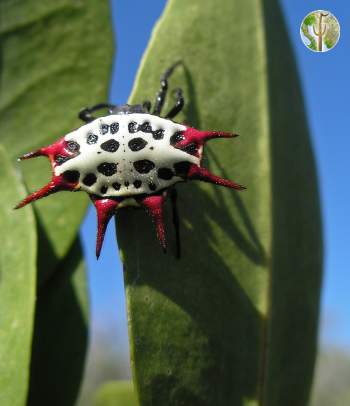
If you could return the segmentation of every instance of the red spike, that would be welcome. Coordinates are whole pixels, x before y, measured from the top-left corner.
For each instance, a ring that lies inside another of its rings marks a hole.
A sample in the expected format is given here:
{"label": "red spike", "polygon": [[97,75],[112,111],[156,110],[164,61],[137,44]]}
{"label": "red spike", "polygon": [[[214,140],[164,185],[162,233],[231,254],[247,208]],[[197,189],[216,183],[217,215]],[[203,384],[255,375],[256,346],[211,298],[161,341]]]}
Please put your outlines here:
{"label": "red spike", "polygon": [[37,191],[29,195],[24,199],[17,205],[16,204],[15,209],[17,209],[21,208],[34,201],[35,201],[61,190],[61,186],[53,181],[50,181],[49,183]]}
{"label": "red spike", "polygon": [[72,191],[76,189],[78,182],[72,183],[74,182],[68,182],[63,179],[62,175],[54,176],[52,180],[46,185],[37,191],[29,195],[18,204],[15,209],[21,208],[32,202],[62,190],[68,190]]}
{"label": "red spike", "polygon": [[115,213],[115,211],[119,203],[118,201],[111,199],[98,199],[91,197],[96,209],[97,213],[98,226],[97,228],[96,251],[96,258],[99,258],[104,239],[104,238],[108,223],[111,218]]}
{"label": "red spike", "polygon": [[146,208],[148,213],[152,218],[155,223],[156,227],[157,235],[159,241],[165,253],[166,249],[166,243],[164,226],[163,217],[163,204],[165,200],[165,197],[161,195],[155,195],[151,196],[148,196],[139,202]]}
{"label": "red spike", "polygon": [[184,135],[185,139],[177,144],[179,147],[187,145],[189,143],[195,143],[201,145],[206,141],[210,139],[217,138],[230,138],[238,136],[238,134],[228,133],[230,132],[214,131],[200,131],[194,128],[188,127],[184,133]]}
{"label": "red spike", "polygon": [[18,158],[19,162],[21,160],[24,160],[36,157],[45,155],[42,148],[38,149],[38,150],[27,153]]}
{"label": "red spike", "polygon": [[39,149],[35,151],[27,153],[17,159],[20,160],[24,160],[40,156],[47,156],[53,165],[55,156],[58,154],[68,157],[73,157],[77,155],[77,152],[73,152],[67,149],[67,142],[63,137],[53,143],[47,146]]}
{"label": "red spike", "polygon": [[231,138],[239,136],[237,135],[239,134],[229,133],[231,132],[213,131],[200,131],[198,137],[203,140],[205,141],[210,139],[219,138]]}
{"label": "red spike", "polygon": [[245,187],[234,182],[217,176],[211,173],[205,168],[192,164],[190,167],[188,174],[188,178],[194,180],[199,180],[231,188],[238,190],[242,190],[246,189]]}

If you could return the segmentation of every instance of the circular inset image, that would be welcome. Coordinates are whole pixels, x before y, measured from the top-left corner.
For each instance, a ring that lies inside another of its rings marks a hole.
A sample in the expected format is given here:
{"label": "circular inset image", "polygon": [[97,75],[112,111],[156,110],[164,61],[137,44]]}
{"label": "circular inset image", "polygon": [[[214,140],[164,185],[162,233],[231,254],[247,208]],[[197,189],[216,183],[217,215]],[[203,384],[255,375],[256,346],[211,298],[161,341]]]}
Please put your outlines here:
{"label": "circular inset image", "polygon": [[317,10],[308,14],[303,20],[300,27],[300,34],[303,42],[306,47],[315,52],[326,52],[335,47],[338,42],[340,35],[340,26],[336,17],[328,11],[322,10]]}

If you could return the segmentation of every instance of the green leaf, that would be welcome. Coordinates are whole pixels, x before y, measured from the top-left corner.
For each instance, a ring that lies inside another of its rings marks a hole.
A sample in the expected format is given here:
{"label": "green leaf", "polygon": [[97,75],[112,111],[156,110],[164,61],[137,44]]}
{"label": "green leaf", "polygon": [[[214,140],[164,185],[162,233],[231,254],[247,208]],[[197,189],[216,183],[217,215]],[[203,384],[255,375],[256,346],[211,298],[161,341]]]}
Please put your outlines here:
{"label": "green leaf", "polygon": [[0,241],[0,328],[0,405],[24,405],[27,394],[32,335],[34,319],[36,256],[36,234],[34,226],[34,218],[32,210],[17,212],[13,210],[14,205],[23,193],[24,188],[19,180],[5,149],[0,146],[0,188],[1,192],[0,211],[0,222],[1,226]]}
{"label": "green leaf", "polygon": [[[183,87],[187,106],[185,114],[176,118],[198,128],[233,131],[242,135],[237,139],[211,141],[202,164],[216,174],[247,186],[248,190],[242,193],[199,182],[178,185],[183,253],[180,261],[174,258],[174,233],[171,223],[170,206],[166,210],[169,251],[165,256],[156,241],[154,227],[144,211],[121,210],[117,218],[118,238],[124,263],[132,365],[135,387],[142,405],[251,405],[259,403],[271,406],[307,404],[315,357],[322,251],[317,179],[295,63],[279,6],[277,1],[229,0],[212,1],[208,0],[171,0],[155,30],[143,60],[130,101],[139,102],[151,96],[159,87],[159,77],[164,70],[180,58],[185,67],[179,67],[171,80],[171,87]],[[174,102],[170,97],[165,113]]]}
{"label": "green leaf", "polygon": [[64,406],[74,405],[78,395],[84,367],[88,336],[88,312],[87,289],[84,267],[80,258],[81,254],[81,247],[77,238],[70,252],[51,278],[42,285],[38,293],[35,321],[35,333],[33,339],[33,346],[31,367],[30,386],[28,405],[41,405]]}
{"label": "green leaf", "polygon": [[[1,95],[0,104],[0,133],[1,141],[10,152],[11,157],[17,157],[24,153],[49,144],[83,123],[76,116],[81,108],[105,101],[112,58],[112,35],[108,3],[95,0],[80,1],[60,0],[49,2],[34,0],[19,3],[14,0],[2,0],[0,6],[0,31],[1,53],[0,78]],[[35,203],[38,217],[52,250],[53,255],[45,257],[45,273],[41,272],[40,281],[48,278],[59,260],[65,256],[73,242],[85,211],[88,200],[84,194],[59,193]],[[20,163],[29,191],[37,190],[49,181],[51,170],[47,160],[43,158]]]}
{"label": "green leaf", "polygon": [[[34,0],[19,2],[15,0],[1,0],[0,5],[0,139],[9,151],[9,156],[13,158],[51,143],[83,123],[76,117],[81,108],[105,101],[112,58],[113,43],[108,2],[93,0],[80,1],[60,0],[53,2]],[[38,300],[36,308],[29,404],[69,405],[74,403],[83,371],[87,336],[87,303],[83,269],[80,263],[81,250],[77,241],[77,235],[88,201],[85,194],[59,193],[34,203],[38,236]],[[44,158],[21,162],[20,167],[29,191],[36,190],[48,182],[51,176],[50,164]],[[26,195],[23,191],[17,202]],[[19,212],[33,210],[27,207]]]}
{"label": "green leaf", "polygon": [[127,381],[117,381],[106,383],[98,390],[95,396],[94,402],[94,406],[138,406],[138,402],[134,391],[132,383]]}

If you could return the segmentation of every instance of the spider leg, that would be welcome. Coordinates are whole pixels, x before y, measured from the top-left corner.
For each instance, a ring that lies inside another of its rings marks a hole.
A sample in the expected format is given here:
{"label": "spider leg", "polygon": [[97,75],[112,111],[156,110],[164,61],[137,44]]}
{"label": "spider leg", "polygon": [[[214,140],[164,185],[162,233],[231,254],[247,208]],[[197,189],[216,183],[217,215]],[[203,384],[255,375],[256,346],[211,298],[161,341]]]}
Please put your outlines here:
{"label": "spider leg", "polygon": [[165,118],[170,119],[174,118],[179,112],[183,109],[185,102],[182,89],[178,88],[173,92],[175,93],[176,101],[175,105],[172,108],[165,116]]}
{"label": "spider leg", "polygon": [[151,106],[152,106],[150,101],[149,100],[145,100],[142,105],[143,108],[149,113],[151,110]]}
{"label": "spider leg", "polygon": [[180,232],[180,228],[178,212],[177,203],[177,190],[173,187],[170,191],[170,197],[172,205],[172,211],[173,223],[175,231],[176,245],[176,258],[179,259],[181,258],[181,247]]}
{"label": "spider leg", "polygon": [[87,123],[91,122],[91,121],[95,120],[95,117],[92,116],[92,113],[98,110],[109,108],[110,109],[114,108],[115,106],[111,104],[107,103],[99,103],[89,108],[87,107],[82,109],[79,113],[78,117],[83,121]]}
{"label": "spider leg", "polygon": [[153,115],[157,115],[159,116],[162,110],[165,100],[168,88],[168,80],[171,75],[176,67],[180,64],[182,63],[182,61],[178,61],[175,63],[165,71],[161,77],[160,82],[161,87],[156,96],[156,99],[154,108],[152,113]]}

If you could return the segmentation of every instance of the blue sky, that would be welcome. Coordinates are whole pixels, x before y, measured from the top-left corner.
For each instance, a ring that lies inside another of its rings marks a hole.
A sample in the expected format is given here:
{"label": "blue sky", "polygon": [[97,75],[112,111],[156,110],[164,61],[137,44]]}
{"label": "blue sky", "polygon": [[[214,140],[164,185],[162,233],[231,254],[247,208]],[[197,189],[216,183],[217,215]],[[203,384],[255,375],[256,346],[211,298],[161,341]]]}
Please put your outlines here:
{"label": "blue sky", "polygon": [[[312,137],[319,173],[325,242],[325,272],[322,299],[321,333],[320,340],[323,344],[340,346],[350,348],[350,314],[348,310],[350,302],[349,294],[350,284],[350,222],[348,213],[350,197],[348,186],[349,158],[350,141],[347,122],[349,118],[349,95],[350,47],[349,43],[350,9],[346,1],[284,0],[281,1],[295,54],[298,62]],[[127,349],[126,312],[122,270],[116,246],[114,224],[110,223],[100,261],[96,261],[94,254],[96,223],[94,210],[90,208],[81,229],[81,234],[87,261],[91,298],[93,331],[103,331],[108,333],[119,348]],[[120,105],[127,101],[143,52],[146,47],[153,26],[164,8],[165,0],[154,0],[146,2],[140,0],[128,1],[112,0],[112,10],[118,46],[111,84],[110,101]],[[324,54],[317,54],[308,50],[301,41],[299,30],[301,21],[309,12],[318,9],[329,10],[337,17],[341,27],[341,36],[337,47]]]}

